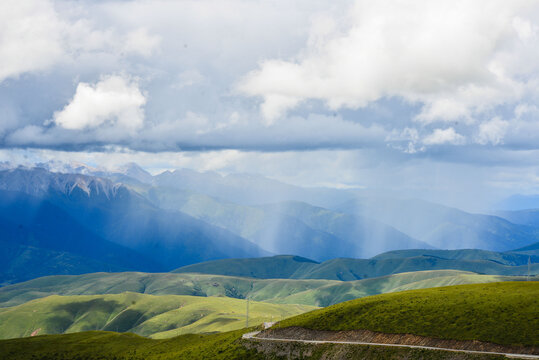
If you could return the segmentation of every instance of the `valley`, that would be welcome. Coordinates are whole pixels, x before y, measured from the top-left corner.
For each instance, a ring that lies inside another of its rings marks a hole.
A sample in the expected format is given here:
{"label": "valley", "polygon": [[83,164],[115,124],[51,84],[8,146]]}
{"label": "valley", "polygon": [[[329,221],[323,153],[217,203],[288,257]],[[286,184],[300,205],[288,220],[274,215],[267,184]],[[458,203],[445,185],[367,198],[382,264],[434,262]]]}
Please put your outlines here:
{"label": "valley", "polygon": [[[377,199],[360,197],[356,192],[299,188],[253,176],[235,175],[230,178],[214,174],[183,171],[152,176],[132,163],[125,172],[92,172],[83,166],[73,173],[58,173],[42,168],[0,170],[0,225],[3,229],[0,282],[0,342],[12,358],[31,356],[74,358],[85,353],[105,358],[167,358],[177,356],[193,358],[281,358],[286,353],[307,353],[311,359],[341,353],[404,357],[421,354],[436,359],[452,358],[442,351],[411,348],[373,348],[366,345],[322,343],[290,343],[262,344],[264,337],[309,339],[326,341],[334,331],[361,342],[380,342],[387,334],[412,333],[414,341],[438,346],[445,341],[478,341],[504,347],[535,346],[535,332],[514,322],[514,341],[502,340],[494,323],[457,323],[467,318],[513,325],[499,314],[505,312],[532,319],[527,326],[535,327],[535,293],[539,279],[538,229],[526,219],[512,223],[497,216],[472,214],[417,200],[383,202],[384,214],[369,210]],[[242,334],[257,328],[263,323],[277,321],[277,325],[251,338],[242,340]],[[262,183],[280,193],[270,202],[256,195]],[[407,208],[422,219],[392,221]],[[479,246],[464,249],[457,243],[447,245],[450,238]],[[492,358],[490,354],[460,355],[472,358]],[[398,336],[391,341],[406,344],[408,338]],[[440,324],[440,332],[433,332],[430,324]],[[62,354],[50,352],[56,346],[62,347]],[[492,332],[475,332],[486,325]],[[441,297],[447,310],[439,312]],[[462,299],[468,306],[464,316]],[[89,349],[98,343],[102,350]],[[485,299],[500,299],[497,304]]]}

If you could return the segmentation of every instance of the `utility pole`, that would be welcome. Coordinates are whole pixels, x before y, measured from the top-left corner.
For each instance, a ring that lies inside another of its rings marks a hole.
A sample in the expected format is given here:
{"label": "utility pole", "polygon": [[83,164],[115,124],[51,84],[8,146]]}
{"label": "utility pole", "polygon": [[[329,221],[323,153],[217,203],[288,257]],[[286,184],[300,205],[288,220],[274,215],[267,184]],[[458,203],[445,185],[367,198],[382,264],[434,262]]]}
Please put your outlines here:
{"label": "utility pole", "polygon": [[246,328],[250,327],[249,326],[249,299],[247,296],[246,301]]}
{"label": "utility pole", "polygon": [[527,281],[529,281],[531,272],[531,256],[529,256],[528,261],[528,272]]}

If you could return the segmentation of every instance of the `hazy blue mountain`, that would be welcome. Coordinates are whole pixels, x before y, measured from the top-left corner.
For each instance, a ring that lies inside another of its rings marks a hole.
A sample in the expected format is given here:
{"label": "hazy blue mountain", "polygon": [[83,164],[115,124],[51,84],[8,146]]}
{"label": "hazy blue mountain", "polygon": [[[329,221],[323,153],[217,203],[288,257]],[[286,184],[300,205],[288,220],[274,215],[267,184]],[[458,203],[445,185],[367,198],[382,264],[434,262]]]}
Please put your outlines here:
{"label": "hazy blue mountain", "polygon": [[139,188],[149,187],[153,180],[153,176],[135,163],[129,163],[119,169],[113,170],[108,170],[101,168],[92,167],[82,163],[70,162],[52,161],[36,164],[36,167],[32,169],[35,170],[41,168],[53,173],[70,174],[85,175],[93,177],[104,178],[109,179],[116,183],[120,183],[133,186]]}
{"label": "hazy blue mountain", "polygon": [[148,196],[158,207],[178,210],[217,226],[227,229],[249,240],[272,253],[283,254],[295,254],[321,261],[337,257],[368,257],[391,249],[430,248],[428,244],[417,241],[389,226],[368,218],[333,212],[326,209],[299,202],[288,202],[275,205],[257,206],[242,205],[191,192],[159,187],[149,189]]}
{"label": "hazy blue mountain", "polygon": [[539,228],[539,209],[526,209],[528,210],[508,211],[498,211],[493,214],[500,217],[501,217],[515,224],[519,224]]}
{"label": "hazy blue mountain", "polygon": [[44,197],[53,194],[60,194],[70,197],[85,193],[87,197],[91,197],[97,199],[109,199],[116,196],[118,191],[123,191],[124,187],[107,179],[73,173],[59,173],[51,172],[43,168],[35,168],[29,169],[20,167],[15,169],[0,171],[0,189],[10,191],[20,192],[37,197]]}
{"label": "hazy blue mountain", "polygon": [[321,206],[333,206],[352,198],[352,193],[340,190],[327,188],[304,188],[284,183],[258,175],[246,174],[232,174],[223,176],[215,172],[199,172],[188,169],[180,169],[173,171],[166,171],[154,177],[153,185],[161,187],[187,190],[241,204],[254,205],[291,200],[303,201]]}
{"label": "hazy blue mountain", "polygon": [[[323,279],[349,281],[383,276],[400,273],[430,270],[457,270],[474,272],[479,274],[498,275],[512,275],[525,276],[528,272],[528,265],[516,266],[505,265],[495,261],[487,260],[467,260],[447,259],[431,256],[416,256],[404,258],[374,259],[362,259],[338,258],[319,263],[314,262],[307,259],[298,259],[292,256],[279,256],[253,259],[227,259],[191,265],[174,270],[175,273],[197,273],[223,275],[244,276],[258,278]],[[539,263],[531,264],[531,275],[539,274]]]}
{"label": "hazy blue mountain", "polygon": [[[64,174],[52,173],[42,169],[17,169],[8,171],[0,171],[0,188],[15,190],[33,195],[64,210],[72,218],[84,228],[89,229],[98,236],[141,253],[159,264],[162,270],[169,270],[182,265],[219,258],[257,256],[267,254],[252,243],[223,229],[215,227],[178,211],[168,211],[157,208],[146,199],[124,186],[105,179],[76,174]],[[61,231],[61,226],[55,226],[49,231]]]}
{"label": "hazy blue mountain", "polygon": [[152,188],[149,192],[149,198],[158,206],[167,209],[176,209],[209,223],[228,230],[251,241],[269,252],[281,254],[296,254],[321,260],[343,255],[344,251],[349,250],[353,245],[333,235],[323,231],[313,229],[296,218],[273,212],[257,207],[237,204],[216,199],[209,196],[195,193],[167,188]]}
{"label": "hazy blue mountain", "polygon": [[2,250],[0,253],[0,287],[3,286],[53,274],[58,275],[75,275],[100,271],[111,271],[115,272],[139,269],[140,266],[129,268],[119,266],[113,263],[109,263],[90,258],[83,255],[78,255],[65,251],[57,251],[25,245],[21,245],[11,242],[0,241],[0,246]]}
{"label": "hazy blue mountain", "polygon": [[515,194],[497,203],[493,208],[504,211],[515,211],[529,209],[539,209],[539,194],[527,195],[519,194]]}
{"label": "hazy blue mountain", "polygon": [[156,260],[169,270],[174,268],[179,264],[189,264],[211,259],[235,257],[259,256],[268,253],[263,251],[254,244],[224,229],[216,227],[178,211],[163,210],[155,207],[137,194],[125,189],[115,197],[102,203],[99,199],[86,198],[82,193],[80,197],[71,197],[68,201],[64,198],[57,198],[62,204],[78,221],[94,228],[97,234],[143,253]]}
{"label": "hazy blue mountain", "polygon": [[456,209],[416,199],[403,200],[382,198],[364,198],[353,201],[349,201],[339,206],[339,210],[347,213],[363,215],[390,225],[414,238],[425,242],[437,248],[445,249],[473,248],[497,251],[506,251],[539,241],[539,229],[527,226],[515,224],[496,216],[476,214],[472,214]]}
{"label": "hazy blue mountain", "polygon": [[296,218],[316,230],[322,230],[339,238],[345,244],[351,244],[344,248],[343,247],[341,256],[366,258],[393,249],[433,248],[429,244],[414,239],[390,226],[373,219],[362,216],[355,216],[348,214],[333,211],[301,202],[285,202],[266,206],[265,205],[264,209],[283,214]]}
{"label": "hazy blue mountain", "polygon": [[421,256],[428,256],[437,257],[445,259],[466,260],[487,260],[497,262],[501,264],[512,266],[527,265],[529,258],[532,263],[539,263],[539,256],[529,256],[525,254],[510,252],[496,252],[483,250],[473,249],[445,250],[417,249],[411,250],[398,250],[386,252],[373,257],[373,259],[393,259],[414,257]]}
{"label": "hazy blue mountain", "polygon": [[88,271],[132,270],[153,271],[164,269],[152,260],[141,254],[100,237],[88,228],[81,225],[66,212],[48,201],[19,192],[4,191],[0,189],[0,229],[2,229],[0,240],[4,246],[2,254],[0,283],[20,281],[28,279],[35,275],[39,276],[51,274],[77,274]]}

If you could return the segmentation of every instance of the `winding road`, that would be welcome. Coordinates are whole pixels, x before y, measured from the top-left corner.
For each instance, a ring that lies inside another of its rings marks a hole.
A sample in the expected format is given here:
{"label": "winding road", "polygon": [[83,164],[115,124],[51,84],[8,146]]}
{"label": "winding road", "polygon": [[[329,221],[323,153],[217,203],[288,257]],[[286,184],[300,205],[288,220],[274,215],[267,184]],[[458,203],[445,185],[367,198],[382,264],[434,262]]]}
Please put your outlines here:
{"label": "winding road", "polygon": [[397,347],[414,348],[432,350],[437,350],[475,354],[502,355],[509,358],[524,359],[539,359],[539,355],[517,354],[511,353],[491,352],[485,351],[465,350],[445,348],[414,345],[398,344],[392,344],[376,343],[353,341],[335,341],[313,340],[290,339],[282,338],[260,338],[256,337],[261,331],[257,331],[243,334],[242,338],[248,340],[255,339],[261,341],[290,342],[296,342],[310,344],[341,344],[364,345],[384,346],[393,347]]}

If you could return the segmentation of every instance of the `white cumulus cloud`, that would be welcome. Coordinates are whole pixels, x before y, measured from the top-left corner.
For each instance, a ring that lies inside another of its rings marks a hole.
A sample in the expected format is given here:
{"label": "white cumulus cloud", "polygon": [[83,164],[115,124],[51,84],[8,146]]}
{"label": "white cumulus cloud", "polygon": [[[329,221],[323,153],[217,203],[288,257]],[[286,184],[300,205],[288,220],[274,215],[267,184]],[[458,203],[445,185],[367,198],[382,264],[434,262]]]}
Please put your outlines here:
{"label": "white cumulus cloud", "polygon": [[430,134],[423,139],[423,143],[426,145],[440,145],[445,144],[460,145],[465,142],[465,138],[461,135],[456,132],[454,128],[451,127],[446,129],[436,129]]}
{"label": "white cumulus cloud", "polygon": [[[123,28],[115,24],[111,27],[99,28],[98,22],[84,17],[77,3],[60,3],[49,0],[1,0],[0,5],[0,83],[8,78],[15,78],[25,73],[47,70],[56,65],[63,64],[76,63],[87,56],[93,56],[97,53],[106,54],[111,59],[120,59],[130,55],[139,55],[148,57],[154,54],[162,41],[160,36],[150,33],[147,28],[135,26],[128,28]],[[79,15],[74,18],[73,14]]]}
{"label": "white cumulus cloud", "polygon": [[63,49],[61,44],[63,24],[58,17],[51,3],[47,1],[33,0],[20,1],[16,0],[2,0],[0,4],[0,82],[9,77],[15,77],[25,72],[45,69],[59,60],[63,55]]}
{"label": "white cumulus cloud", "polygon": [[517,101],[531,90],[526,82],[539,76],[539,66],[526,60],[539,49],[539,40],[532,24],[537,23],[539,5],[536,1],[518,0],[513,1],[497,0],[442,0],[438,1],[422,0],[401,1],[385,0],[376,1],[356,0],[347,17],[332,22],[325,19],[316,19],[313,25],[311,36],[304,49],[291,59],[268,59],[261,62],[258,69],[247,74],[238,85],[238,90],[249,96],[262,97],[262,112],[267,118],[274,119],[283,116],[286,111],[309,99],[321,100],[332,110],[363,107],[382,98],[398,97],[423,106],[416,119],[426,123],[464,118],[473,123],[473,116],[499,104]]}
{"label": "white cumulus cloud", "polygon": [[499,118],[495,118],[491,120],[484,122],[479,125],[479,132],[477,136],[476,141],[480,144],[484,145],[488,144],[497,145],[503,143],[503,139],[507,131],[509,126],[509,122]]}
{"label": "white cumulus cloud", "polygon": [[54,113],[53,123],[66,129],[79,130],[89,128],[95,128],[105,123],[109,123],[128,130],[137,130],[143,125],[144,117],[143,107],[146,102],[146,98],[139,88],[138,83],[133,79],[116,75],[104,76],[96,85],[82,82],[78,84],[74,97],[62,110]]}

